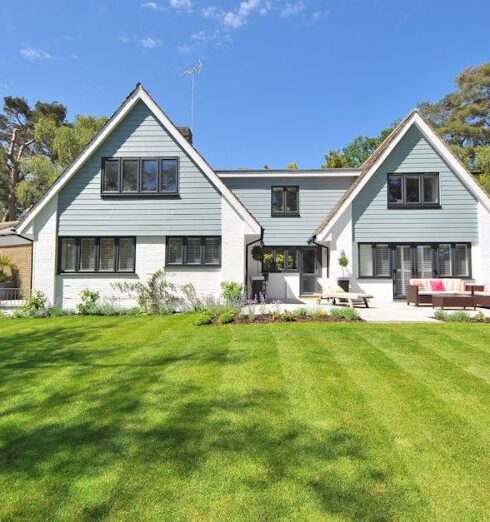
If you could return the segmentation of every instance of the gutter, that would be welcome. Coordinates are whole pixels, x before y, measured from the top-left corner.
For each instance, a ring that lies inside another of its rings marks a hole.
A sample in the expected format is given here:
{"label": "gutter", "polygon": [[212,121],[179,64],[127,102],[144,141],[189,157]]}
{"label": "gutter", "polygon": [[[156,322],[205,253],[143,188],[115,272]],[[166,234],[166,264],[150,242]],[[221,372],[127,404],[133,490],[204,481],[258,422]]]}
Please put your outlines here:
{"label": "gutter", "polygon": [[246,250],[245,269],[245,290],[248,296],[248,271],[249,247],[255,244],[263,241],[264,232],[264,228],[260,225],[260,232],[261,230],[260,237],[256,240],[254,240],[249,243],[246,244]]}
{"label": "gutter", "polygon": [[329,277],[330,273],[330,262],[329,247],[319,243],[316,240],[317,237],[315,233],[315,235],[313,235],[307,240],[307,244],[310,245],[314,244],[315,245],[320,247],[321,248],[326,250],[327,254],[327,278]]}

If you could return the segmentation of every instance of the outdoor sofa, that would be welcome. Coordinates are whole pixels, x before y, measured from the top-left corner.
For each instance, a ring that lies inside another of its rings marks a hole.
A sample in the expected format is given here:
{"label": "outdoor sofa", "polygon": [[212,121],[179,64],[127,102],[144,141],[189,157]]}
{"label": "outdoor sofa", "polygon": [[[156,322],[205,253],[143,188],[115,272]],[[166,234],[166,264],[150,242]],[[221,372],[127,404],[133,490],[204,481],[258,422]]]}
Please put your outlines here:
{"label": "outdoor sofa", "polygon": [[448,278],[438,279],[433,278],[429,279],[410,279],[407,289],[407,305],[414,304],[418,306],[421,304],[433,304],[433,295],[450,294],[456,296],[471,296],[473,291],[483,287],[475,287],[471,288],[466,286],[466,281],[462,279],[452,278]]}

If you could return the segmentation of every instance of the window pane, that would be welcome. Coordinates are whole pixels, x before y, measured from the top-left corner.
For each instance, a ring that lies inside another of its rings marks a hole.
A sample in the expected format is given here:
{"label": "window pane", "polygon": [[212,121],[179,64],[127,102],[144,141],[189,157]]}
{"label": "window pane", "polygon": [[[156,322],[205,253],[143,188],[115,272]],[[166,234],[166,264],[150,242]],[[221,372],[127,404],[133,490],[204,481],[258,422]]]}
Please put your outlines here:
{"label": "window pane", "polygon": [[187,245],[186,264],[201,264],[201,238],[195,238],[189,237],[191,238],[187,238]]}
{"label": "window pane", "polygon": [[455,277],[465,277],[469,276],[469,250],[467,245],[461,244],[455,246]]}
{"label": "window pane", "polygon": [[168,251],[167,258],[167,262],[170,264],[183,264],[183,258],[182,237],[169,237],[167,244]]}
{"label": "window pane", "polygon": [[297,270],[297,250],[295,249],[288,249],[288,254],[287,269],[292,271]]}
{"label": "window pane", "polygon": [[119,160],[105,160],[104,165],[104,186],[103,188],[104,192],[119,192]]}
{"label": "window pane", "polygon": [[419,184],[419,175],[407,175],[406,178],[406,199],[407,203],[420,203]]}
{"label": "window pane", "polygon": [[451,245],[447,244],[442,244],[438,246],[437,256],[438,254],[439,272],[438,276],[443,277],[451,277],[452,275]]}
{"label": "window pane", "polygon": [[157,192],[158,166],[157,160],[142,160],[142,192]]}
{"label": "window pane", "polygon": [[273,188],[272,191],[272,213],[283,213],[284,211],[283,200],[283,191],[282,187],[278,188]]}
{"label": "window pane", "polygon": [[263,270],[266,271],[272,271],[273,269],[273,253],[271,249],[264,249],[263,252]]}
{"label": "window pane", "polygon": [[220,238],[205,238],[205,264],[219,264],[220,260]]}
{"label": "window pane", "polygon": [[161,161],[161,173],[160,192],[177,192],[177,159],[165,159]]}
{"label": "window pane", "polygon": [[438,203],[438,180],[436,175],[424,175],[423,180],[424,178],[424,203]]}
{"label": "window pane", "polygon": [[82,238],[80,242],[80,271],[95,271],[95,238]]}
{"label": "window pane", "polygon": [[390,175],[388,179],[388,199],[389,203],[396,204],[400,204],[403,202],[402,195],[402,177],[395,175]]}
{"label": "window pane", "polygon": [[122,192],[137,192],[138,188],[138,160],[122,160]]}
{"label": "window pane", "polygon": [[61,271],[76,271],[76,239],[71,239],[66,238],[61,240]]}
{"label": "window pane", "polygon": [[373,267],[372,246],[363,244],[359,246],[359,271],[360,277],[373,277]]}
{"label": "window pane", "polygon": [[375,252],[375,258],[376,274],[374,274],[378,277],[391,277],[390,268],[390,250],[388,245],[376,245]]}
{"label": "window pane", "polygon": [[99,271],[114,271],[115,269],[114,257],[115,253],[115,240],[112,238],[100,238],[100,252]]}
{"label": "window pane", "polygon": [[118,271],[134,271],[134,243],[133,239],[129,238],[119,238],[119,252],[118,267]]}
{"label": "window pane", "polygon": [[295,187],[287,187],[286,190],[286,212],[291,213],[297,213],[299,208],[298,201],[298,189]]}
{"label": "window pane", "polygon": [[285,251],[282,249],[276,249],[275,256],[275,265],[276,269],[280,271],[284,270],[285,256]]}

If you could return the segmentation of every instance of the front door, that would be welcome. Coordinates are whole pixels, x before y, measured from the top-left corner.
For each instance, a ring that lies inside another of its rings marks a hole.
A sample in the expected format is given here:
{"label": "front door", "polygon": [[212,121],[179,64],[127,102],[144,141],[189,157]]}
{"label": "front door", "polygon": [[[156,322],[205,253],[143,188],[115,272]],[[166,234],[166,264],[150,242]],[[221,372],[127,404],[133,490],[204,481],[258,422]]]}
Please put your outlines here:
{"label": "front door", "polygon": [[306,295],[313,294],[318,292],[318,274],[321,264],[318,259],[319,255],[317,247],[308,247],[300,250],[301,254],[300,290],[301,295]]}

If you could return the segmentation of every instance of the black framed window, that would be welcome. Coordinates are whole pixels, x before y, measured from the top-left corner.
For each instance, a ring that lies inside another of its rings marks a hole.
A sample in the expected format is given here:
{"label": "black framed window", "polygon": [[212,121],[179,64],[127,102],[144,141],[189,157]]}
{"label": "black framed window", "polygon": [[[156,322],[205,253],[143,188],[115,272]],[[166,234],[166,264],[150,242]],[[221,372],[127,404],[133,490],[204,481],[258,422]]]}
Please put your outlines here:
{"label": "black framed window", "polygon": [[298,248],[294,247],[275,247],[273,248],[264,248],[263,252],[262,271],[267,272],[298,272]]}
{"label": "black framed window", "polygon": [[146,157],[148,158],[139,157],[135,158],[102,158],[102,169],[101,192],[103,196],[174,196],[179,194],[179,159],[174,157],[156,158]]}
{"label": "black framed window", "polygon": [[439,185],[439,173],[408,173],[406,174],[389,174],[387,184],[388,204],[388,208],[440,208]]}
{"label": "black framed window", "polygon": [[276,186],[271,188],[271,215],[279,217],[290,216],[299,216],[299,186]]}
{"label": "black framed window", "polygon": [[187,266],[220,266],[221,262],[221,236],[168,236],[166,240],[166,265]]}
{"label": "black framed window", "polygon": [[396,247],[406,245],[410,246],[410,254],[412,274],[415,277],[417,271],[416,266],[421,262],[417,260],[417,247],[428,247],[423,253],[429,257],[425,260],[431,268],[433,277],[446,278],[471,278],[471,243],[389,243],[385,244],[371,243],[359,243],[358,248],[358,268],[359,278],[392,278]]}
{"label": "black framed window", "polygon": [[136,241],[135,237],[60,237],[58,248],[58,273],[134,273],[135,269],[135,263]]}

